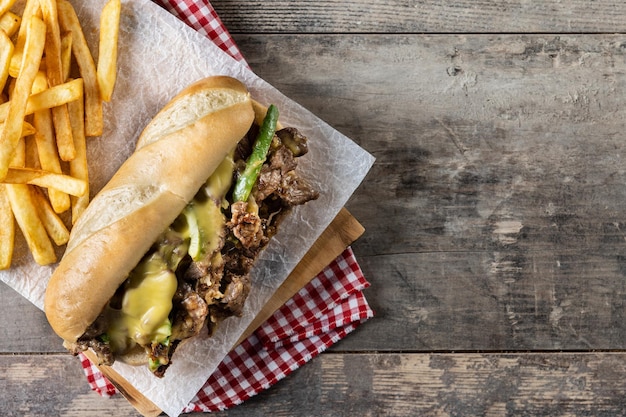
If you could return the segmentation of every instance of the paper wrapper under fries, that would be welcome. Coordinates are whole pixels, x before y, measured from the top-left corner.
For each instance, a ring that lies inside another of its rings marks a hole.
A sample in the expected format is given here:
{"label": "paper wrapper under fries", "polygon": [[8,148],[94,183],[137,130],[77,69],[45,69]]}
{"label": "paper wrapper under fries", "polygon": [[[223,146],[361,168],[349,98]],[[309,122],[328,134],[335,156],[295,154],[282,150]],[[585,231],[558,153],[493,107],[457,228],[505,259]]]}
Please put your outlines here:
{"label": "paper wrapper under fries", "polygon": [[[261,255],[252,272],[252,289],[241,318],[231,318],[221,323],[213,337],[200,336],[179,348],[172,365],[162,379],[155,378],[145,367],[133,367],[117,362],[113,368],[167,414],[173,416],[179,415],[212,373],[254,317],[344,205],[371,167],[374,159],[356,144],[292,101],[223,52],[209,40],[148,0],[123,1],[118,46],[118,74],[112,100],[104,105],[104,130],[101,138],[92,138],[87,142],[90,173],[90,188],[92,195],[102,187],[134,149],[136,139],[144,127],[169,99],[190,83],[209,75],[226,74],[242,80],[249,88],[254,98],[263,103],[274,103],[280,110],[282,123],[296,127],[309,137],[310,152],[300,163],[307,180],[321,192],[320,199],[295,209],[281,225],[280,231]],[[42,309],[45,286],[55,266],[41,267],[34,262],[23,241],[17,236],[12,269],[0,272],[0,278]],[[97,45],[100,13],[105,0],[91,1],[72,1],[81,20],[89,45]]]}

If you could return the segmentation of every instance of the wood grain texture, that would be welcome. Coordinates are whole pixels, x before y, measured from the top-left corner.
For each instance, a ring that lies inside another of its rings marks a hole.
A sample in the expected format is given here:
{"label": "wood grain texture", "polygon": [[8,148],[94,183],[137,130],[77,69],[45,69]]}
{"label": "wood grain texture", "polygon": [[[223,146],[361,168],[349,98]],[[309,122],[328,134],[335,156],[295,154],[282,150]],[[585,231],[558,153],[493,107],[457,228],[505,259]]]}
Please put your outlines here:
{"label": "wood grain texture", "polygon": [[[217,416],[275,416],[279,417],[318,416],[517,416],[609,416],[624,415],[622,394],[626,387],[623,376],[626,371],[626,355],[622,353],[470,353],[390,354],[366,353],[347,355],[328,352],[278,383],[271,389],[228,411],[211,414]],[[120,396],[104,400],[88,390],[82,382],[78,362],[68,355],[0,356],[0,375],[6,388],[3,394],[3,416],[138,416],[137,412]],[[37,393],[38,402],[30,401],[33,391]]]}
{"label": "wood grain texture", "polygon": [[536,33],[613,33],[626,31],[626,23],[623,18],[626,14],[626,3],[615,0],[524,1],[512,0],[491,1],[485,0],[437,1],[433,0],[356,0],[343,1],[331,0],[297,2],[286,0],[246,1],[228,0],[214,0],[212,4],[229,30],[234,33]]}
{"label": "wood grain texture", "polygon": [[66,416],[135,416],[139,415],[121,395],[108,399],[99,396],[89,389],[79,361],[69,354],[49,354],[45,355],[0,355],[0,393],[1,415],[9,417]]}
{"label": "wood grain texture", "polygon": [[622,35],[572,36],[506,35],[490,36],[323,35],[273,36],[239,35],[237,39],[250,63],[260,75],[361,144],[378,158],[373,170],[347,206],[366,228],[366,233],[354,246],[361,263],[376,292],[370,293],[378,317],[362,329],[363,338],[341,344],[340,349],[414,350],[607,349],[624,347],[625,323],[624,240],[626,177],[621,161],[626,154],[624,93],[626,85]]}
{"label": "wood grain texture", "polygon": [[[473,1],[437,2],[428,0],[262,1],[213,0],[213,4],[256,73],[371,152],[377,159],[371,172],[346,207],[367,230],[352,248],[371,286],[365,293],[377,316],[274,387],[220,416],[623,416],[626,324],[626,168],[626,2],[604,0],[536,1]],[[56,353],[57,342],[41,313],[2,284],[0,288],[0,388],[2,415],[137,415],[122,396],[106,401],[89,391],[76,359]]]}
{"label": "wood grain texture", "polygon": [[0,282],[0,303],[1,307],[0,322],[0,354],[7,353],[47,353],[62,352],[61,339],[53,332],[48,323],[43,312],[3,282]]}

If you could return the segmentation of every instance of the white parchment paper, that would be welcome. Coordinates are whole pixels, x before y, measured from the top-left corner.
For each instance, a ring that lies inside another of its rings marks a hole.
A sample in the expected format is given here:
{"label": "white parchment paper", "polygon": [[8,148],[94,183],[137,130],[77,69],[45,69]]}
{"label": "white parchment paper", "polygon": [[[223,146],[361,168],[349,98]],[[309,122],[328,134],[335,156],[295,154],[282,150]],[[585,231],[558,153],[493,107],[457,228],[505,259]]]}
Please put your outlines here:
{"label": "white parchment paper", "polygon": [[[212,338],[201,336],[184,345],[176,353],[172,364],[163,379],[155,378],[145,367],[132,367],[116,362],[114,368],[169,416],[177,416],[193,398],[258,312],[340,210],[363,179],[373,163],[373,157],[353,142],[295,103],[218,48],[208,39],[189,28],[176,18],[148,0],[129,0],[123,2],[119,50],[119,74],[112,102],[105,105],[105,131],[102,137],[88,139],[92,196],[101,188],[133,150],[138,136],[148,122],[169,99],[189,84],[206,76],[222,74],[238,78],[247,85],[255,99],[265,104],[274,103],[279,107],[282,124],[296,127],[309,137],[310,152],[300,162],[301,172],[322,193],[318,200],[297,208],[281,225],[280,231],[262,254],[252,273],[252,291],[247,301],[243,317],[227,319]],[[16,290],[41,309],[46,285],[55,266],[42,267],[34,263],[22,239],[18,236],[12,269],[0,272],[0,279]],[[91,47],[96,55],[100,11],[105,1],[73,1]]]}

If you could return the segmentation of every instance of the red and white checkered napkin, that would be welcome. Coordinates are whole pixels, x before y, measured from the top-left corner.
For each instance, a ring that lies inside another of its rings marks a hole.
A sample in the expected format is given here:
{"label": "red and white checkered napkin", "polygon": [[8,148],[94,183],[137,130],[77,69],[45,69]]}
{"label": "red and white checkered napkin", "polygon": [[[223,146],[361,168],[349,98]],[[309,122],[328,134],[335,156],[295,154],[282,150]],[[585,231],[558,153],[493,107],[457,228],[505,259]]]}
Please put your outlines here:
{"label": "red and white checkered napkin", "polygon": [[152,0],[154,3],[159,5],[165,9],[195,30],[211,39],[215,44],[238,61],[245,62],[245,61],[240,51],[224,25],[208,0]]}
{"label": "red and white checkered napkin", "polygon": [[[250,336],[229,353],[183,412],[208,412],[221,410],[237,405],[274,384],[344,337],[373,314],[362,292],[369,284],[365,279],[351,249],[349,247],[337,258],[277,311]],[[104,396],[112,396],[118,391],[82,353],[80,359],[91,388]]]}
{"label": "red and white checkered napkin", "polygon": [[[347,248],[341,255],[321,272],[225,358],[192,401],[183,411],[187,412],[202,411],[206,412],[222,410],[238,404],[274,384],[344,337],[373,314],[361,290],[370,285],[365,279],[351,249]],[[239,61],[245,62],[235,43],[208,1],[204,0],[153,0],[187,24],[212,40],[223,50]],[[117,393],[116,389],[82,353],[80,359],[91,388],[103,396],[111,396]]]}

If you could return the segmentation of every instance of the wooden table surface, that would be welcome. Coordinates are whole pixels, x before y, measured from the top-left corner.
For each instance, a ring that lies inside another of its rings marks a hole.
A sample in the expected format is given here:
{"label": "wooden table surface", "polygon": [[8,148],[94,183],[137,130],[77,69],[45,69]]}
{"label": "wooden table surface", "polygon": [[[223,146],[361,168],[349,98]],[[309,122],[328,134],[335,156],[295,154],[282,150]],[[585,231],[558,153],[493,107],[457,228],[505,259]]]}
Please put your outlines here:
{"label": "wooden table surface", "polygon": [[[626,406],[626,99],[626,2],[613,0],[523,1],[460,0],[447,2],[427,0],[259,1],[213,0],[213,4],[255,72],[368,150],[377,158],[374,168],[346,206],[367,230],[353,248],[371,287],[365,294],[377,315],[348,337],[275,386],[242,405],[217,416],[491,416],[516,415],[575,416],[622,415]],[[137,416],[122,397],[105,400],[90,392],[77,361],[64,352],[41,312],[2,283],[0,287],[0,402],[2,415]]]}

